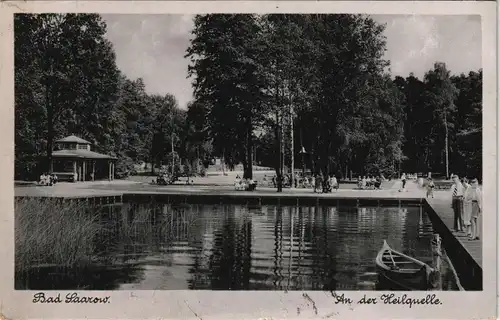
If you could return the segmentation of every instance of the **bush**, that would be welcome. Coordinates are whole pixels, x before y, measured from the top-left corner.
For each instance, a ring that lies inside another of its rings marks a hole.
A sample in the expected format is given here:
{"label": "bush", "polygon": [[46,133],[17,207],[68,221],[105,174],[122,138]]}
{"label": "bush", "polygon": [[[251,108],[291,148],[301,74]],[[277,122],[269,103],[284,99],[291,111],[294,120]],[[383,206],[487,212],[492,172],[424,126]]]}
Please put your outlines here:
{"label": "bush", "polygon": [[134,161],[131,159],[127,157],[122,157],[121,159],[120,157],[116,164],[115,174],[116,178],[120,179],[121,178],[125,178],[129,176],[130,172],[132,172],[134,168]]}
{"label": "bush", "polygon": [[203,166],[200,166],[200,171],[199,173],[201,177],[205,177],[206,175],[206,170],[205,166],[201,165]]}
{"label": "bush", "polygon": [[183,166],[183,172],[184,176],[189,177],[193,176],[194,174],[191,164],[190,165],[189,161],[185,161],[185,162]]}

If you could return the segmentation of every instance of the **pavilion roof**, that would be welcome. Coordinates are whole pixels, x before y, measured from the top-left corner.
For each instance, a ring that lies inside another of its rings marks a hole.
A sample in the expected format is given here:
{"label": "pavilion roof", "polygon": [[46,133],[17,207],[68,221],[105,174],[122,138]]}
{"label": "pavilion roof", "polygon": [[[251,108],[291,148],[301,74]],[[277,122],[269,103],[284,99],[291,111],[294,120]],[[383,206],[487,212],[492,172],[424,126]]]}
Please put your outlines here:
{"label": "pavilion roof", "polygon": [[74,135],[71,135],[56,141],[54,142],[59,143],[70,143],[87,144],[92,144],[92,143]]}
{"label": "pavilion roof", "polygon": [[88,150],[80,149],[74,150],[65,149],[61,150],[57,150],[52,152],[52,156],[55,157],[78,158],[87,159],[116,159],[118,158],[112,156],[103,154]]}

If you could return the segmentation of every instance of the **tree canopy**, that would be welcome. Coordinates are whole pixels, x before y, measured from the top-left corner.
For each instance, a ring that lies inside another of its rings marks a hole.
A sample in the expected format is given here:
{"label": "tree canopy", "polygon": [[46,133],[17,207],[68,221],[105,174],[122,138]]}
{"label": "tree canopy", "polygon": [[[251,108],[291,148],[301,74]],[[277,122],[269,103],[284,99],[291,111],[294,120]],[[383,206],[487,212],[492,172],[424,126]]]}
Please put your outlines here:
{"label": "tree canopy", "polygon": [[[216,154],[225,156],[229,162],[241,161],[251,168],[246,157],[254,144],[259,146],[259,158],[262,164],[275,167],[278,178],[284,174],[284,167],[292,165],[288,159],[293,158],[296,165],[301,163],[299,151],[303,146],[307,152],[307,165],[314,173],[333,174],[342,176],[383,174],[390,177],[403,171],[433,171],[445,174],[451,171],[467,175],[480,176],[481,149],[480,143],[481,87],[481,71],[472,71],[469,75],[451,76],[444,63],[437,62],[421,81],[412,74],[405,78],[398,76],[392,79],[389,72],[390,62],[383,59],[386,46],[384,27],[365,15],[301,15],[283,14],[261,15],[196,15],[191,45],[186,53],[191,62],[189,69],[195,93],[195,102],[205,105],[207,116],[207,131],[213,139]],[[256,130],[263,132],[258,137],[248,133]],[[245,175],[251,178],[251,170]]]}
{"label": "tree canopy", "polygon": [[[106,39],[106,24],[98,14],[16,14],[15,19],[15,74],[16,178],[34,177],[47,168],[56,138],[74,134],[92,142],[99,151],[118,156],[120,170],[129,170],[138,162],[152,163],[151,170],[176,163],[175,169],[189,175],[200,174],[212,157],[220,157],[231,167],[242,162],[245,178],[251,178],[255,157],[258,164],[275,168],[281,190],[281,179],[292,167],[300,168],[304,165],[314,173],[344,177],[381,174],[392,176],[403,172],[423,172],[454,173],[481,178],[482,166],[482,70],[472,70],[467,74],[454,75],[444,63],[438,62],[420,79],[413,75],[391,77],[390,62],[383,59],[386,48],[385,27],[366,15],[342,14],[331,15],[321,14],[213,14],[195,16],[190,45],[186,51],[194,98],[184,110],[173,95],[149,94],[143,79],[129,79],[118,69],[113,45]],[[304,147],[305,155],[299,152]]]}

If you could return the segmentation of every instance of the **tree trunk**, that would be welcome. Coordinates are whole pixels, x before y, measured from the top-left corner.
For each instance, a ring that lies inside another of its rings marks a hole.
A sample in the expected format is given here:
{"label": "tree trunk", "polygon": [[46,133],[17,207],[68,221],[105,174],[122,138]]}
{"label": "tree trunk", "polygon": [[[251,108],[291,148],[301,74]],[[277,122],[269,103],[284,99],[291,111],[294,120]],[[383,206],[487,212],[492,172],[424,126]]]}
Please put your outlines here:
{"label": "tree trunk", "polygon": [[53,124],[54,118],[54,112],[51,100],[50,85],[48,82],[46,85],[46,97],[45,95],[47,114],[47,143],[46,148],[47,160],[46,168],[47,172],[51,172],[52,154],[53,148],[54,122]]}
{"label": "tree trunk", "polygon": [[447,114],[445,109],[444,116],[445,134],[445,156],[446,174],[447,179],[449,176],[449,163],[448,144],[448,131],[447,118]]}
{"label": "tree trunk", "polygon": [[150,152],[150,159],[151,171],[150,171],[153,176],[155,175],[154,164],[155,161],[154,156],[153,146],[152,145]]}
{"label": "tree trunk", "polygon": [[280,174],[283,180],[284,176],[285,154],[284,134],[284,115],[283,113],[280,117],[280,147],[281,145],[280,152]]}
{"label": "tree trunk", "polygon": [[221,162],[221,168],[223,176],[225,176],[225,148],[222,153],[222,159],[220,160]]}
{"label": "tree trunk", "polygon": [[294,124],[293,109],[293,105],[291,105],[290,108],[290,116],[291,134],[291,138],[290,136],[291,142],[291,187],[294,188],[295,184],[295,174],[294,167],[295,169],[294,156]]}
{"label": "tree trunk", "polygon": [[311,174],[314,176],[316,173],[316,168],[316,164],[315,166],[316,162],[315,160],[316,156],[315,151],[313,147],[311,147]]}
{"label": "tree trunk", "polygon": [[278,162],[275,164],[276,176],[277,192],[282,192],[282,182],[281,171],[282,173],[281,167],[282,163],[281,152],[281,139],[280,134],[279,117],[279,113],[277,109],[276,114],[275,135],[276,144],[278,152],[279,157],[278,158]]}
{"label": "tree trunk", "polygon": [[[243,177],[246,179],[252,179],[253,177],[253,165],[252,156],[253,152],[252,125],[252,120],[250,116],[248,116],[247,121],[246,145],[246,149],[245,156],[246,160],[244,163],[244,170]],[[246,167],[245,165],[246,162]]]}

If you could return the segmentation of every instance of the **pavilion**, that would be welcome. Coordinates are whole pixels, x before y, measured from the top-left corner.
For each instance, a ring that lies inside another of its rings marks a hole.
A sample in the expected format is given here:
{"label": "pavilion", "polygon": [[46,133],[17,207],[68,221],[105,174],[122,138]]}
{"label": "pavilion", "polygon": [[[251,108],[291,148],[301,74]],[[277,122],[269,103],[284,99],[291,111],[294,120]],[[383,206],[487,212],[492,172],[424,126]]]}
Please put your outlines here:
{"label": "pavilion", "polygon": [[91,151],[91,143],[74,135],[72,135],[56,141],[55,142],[55,148],[52,153],[51,172],[57,176],[59,180],[80,181],[91,181],[107,179],[110,181],[114,180],[115,172],[115,165],[117,158],[112,156]]}

